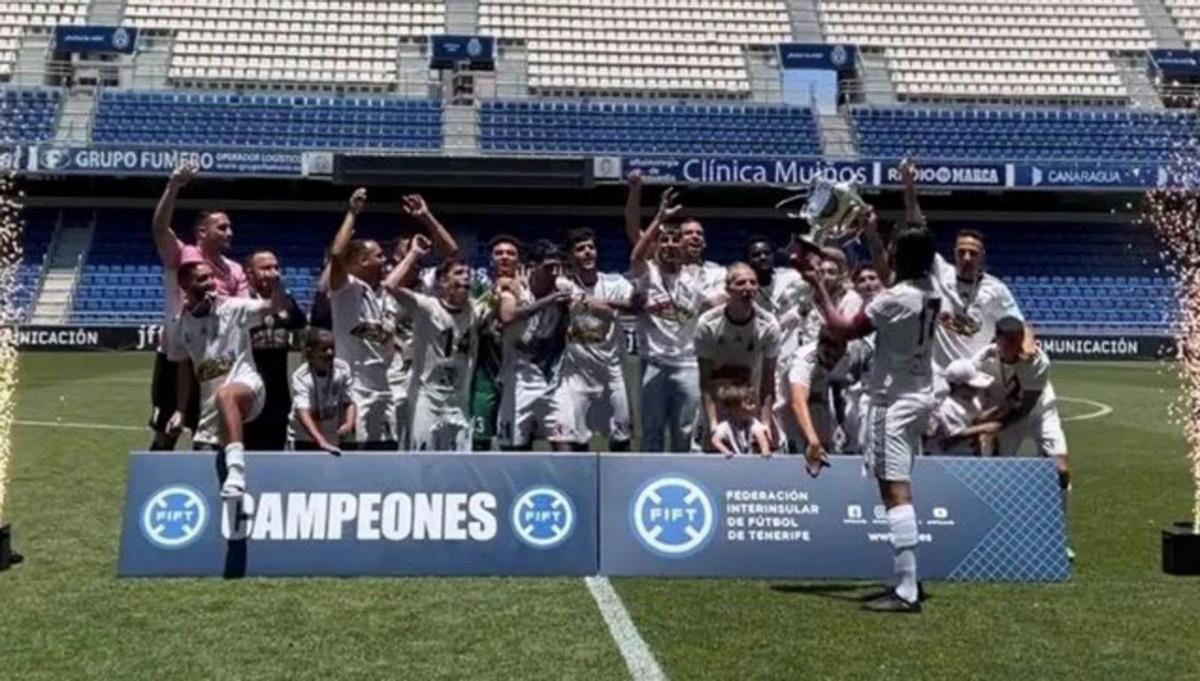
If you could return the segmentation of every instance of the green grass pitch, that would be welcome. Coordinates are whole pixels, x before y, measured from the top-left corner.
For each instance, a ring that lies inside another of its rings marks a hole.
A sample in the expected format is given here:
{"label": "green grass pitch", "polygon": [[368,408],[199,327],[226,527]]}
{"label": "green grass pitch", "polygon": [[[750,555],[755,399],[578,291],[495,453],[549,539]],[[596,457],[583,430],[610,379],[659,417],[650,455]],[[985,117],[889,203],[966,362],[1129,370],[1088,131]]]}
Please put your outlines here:
{"label": "green grass pitch", "polygon": [[[151,354],[28,354],[23,356],[17,418],[49,425],[17,425],[10,495],[17,548],[28,556],[26,564],[0,576],[0,679],[304,679],[626,679],[625,665],[581,579],[375,579],[117,580],[114,576],[127,451],[146,445],[142,431],[69,427],[66,423],[137,427],[146,419]],[[1159,570],[1159,529],[1188,513],[1191,495],[1180,430],[1167,421],[1166,406],[1178,388],[1158,364],[1061,364],[1054,371],[1059,394],[1111,405],[1111,415],[1066,423],[1076,479],[1068,526],[1078,557],[1070,583],[1044,586],[934,584],[926,612],[917,618],[861,614],[854,599],[872,585],[817,582],[623,579],[613,581],[640,633],[672,679],[1200,679],[1200,579],[1170,578]],[[1068,417],[1095,410],[1075,401],[1063,406]]]}

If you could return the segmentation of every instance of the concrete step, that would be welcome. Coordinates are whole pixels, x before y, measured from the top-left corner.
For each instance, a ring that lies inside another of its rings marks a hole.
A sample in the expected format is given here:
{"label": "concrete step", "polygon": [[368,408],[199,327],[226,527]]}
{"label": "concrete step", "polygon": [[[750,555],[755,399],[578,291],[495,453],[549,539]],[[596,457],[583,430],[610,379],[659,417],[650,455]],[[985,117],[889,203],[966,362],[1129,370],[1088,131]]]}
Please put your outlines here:
{"label": "concrete step", "polygon": [[92,0],[87,17],[88,25],[111,26],[119,25],[125,13],[125,0]]}
{"label": "concrete step", "polygon": [[21,39],[11,81],[12,85],[23,86],[43,86],[47,84],[47,62],[51,37],[49,32],[27,33]]}
{"label": "concrete step", "polygon": [[445,7],[446,16],[445,23],[445,33],[453,35],[474,35],[478,33],[479,15],[479,5],[478,0],[445,0]]}
{"label": "concrete step", "polygon": [[801,43],[825,43],[826,41],[821,27],[819,14],[816,0],[788,0],[787,5],[792,27],[793,41]]}
{"label": "concrete step", "polygon": [[1169,49],[1183,49],[1187,47],[1182,35],[1170,12],[1161,0],[1137,0],[1139,11],[1150,30],[1155,47]]}

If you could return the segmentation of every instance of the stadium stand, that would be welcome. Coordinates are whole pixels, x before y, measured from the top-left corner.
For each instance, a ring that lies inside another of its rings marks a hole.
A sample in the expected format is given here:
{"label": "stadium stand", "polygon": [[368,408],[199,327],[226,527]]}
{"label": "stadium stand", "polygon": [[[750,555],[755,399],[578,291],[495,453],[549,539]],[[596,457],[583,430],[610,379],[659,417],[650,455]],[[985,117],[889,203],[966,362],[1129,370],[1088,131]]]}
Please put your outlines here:
{"label": "stadium stand", "polygon": [[0,2],[0,79],[6,79],[12,76],[23,37],[30,32],[48,32],[57,24],[84,24],[91,0],[57,0],[53,2]]}
{"label": "stadium stand", "polygon": [[445,21],[444,1],[372,2],[357,0],[245,0],[234,3],[226,0],[128,0],[123,23],[153,30],[177,31],[168,74],[173,81],[187,83],[279,83],[389,88],[397,79],[397,43],[402,40],[424,40],[428,35],[443,32]]}
{"label": "stadium stand", "polygon": [[998,1],[928,0],[916,3],[872,0],[820,0],[820,14],[828,41],[854,43],[866,48],[882,48],[894,79],[898,97],[910,99],[947,98],[1006,98],[1029,99],[1079,98],[1097,100],[1123,101],[1128,97],[1116,65],[1110,57],[1111,52],[1144,50],[1153,47],[1152,34],[1139,12],[1136,0],[1068,0],[1050,3],[1033,0]]}
{"label": "stadium stand", "polygon": [[799,107],[740,105],[666,105],[631,103],[554,101],[485,101],[480,114],[481,148],[487,152],[522,153],[657,153],[755,155],[772,154],[814,156],[820,153],[819,133],[811,109]]}
{"label": "stadium stand", "polygon": [[647,94],[700,92],[745,95],[751,91],[743,46],[772,45],[792,38],[786,2],[779,0],[665,0],[653,3],[598,0],[480,0],[480,31],[508,41],[524,41],[528,49],[529,85],[532,90],[641,91]]}
{"label": "stadium stand", "polygon": [[856,107],[851,111],[860,154],[867,156],[900,157],[914,154],[921,158],[939,159],[1072,161],[1085,159],[1111,161],[1169,161],[1172,154],[1193,139],[1198,120],[1194,112],[1152,112],[1120,110],[1056,109],[924,109],[904,107],[886,108]]}
{"label": "stadium stand", "polygon": [[1188,46],[1194,48],[1200,46],[1200,0],[1163,0],[1163,3]]}
{"label": "stadium stand", "polygon": [[0,92],[0,141],[40,142],[54,139],[55,124],[60,98],[59,92],[55,90],[27,89],[5,89]]}
{"label": "stadium stand", "polygon": [[92,136],[96,143],[178,143],[262,147],[437,150],[442,145],[441,104],[430,100],[371,97],[323,97],[299,95],[251,95],[180,92],[107,91],[101,96]]}
{"label": "stadium stand", "polygon": [[37,211],[29,211],[25,218],[25,225],[22,236],[22,259],[16,274],[17,287],[13,294],[12,307],[8,309],[8,313],[13,315],[14,321],[23,322],[28,319],[32,302],[44,273],[46,260],[58,216],[57,212]]}

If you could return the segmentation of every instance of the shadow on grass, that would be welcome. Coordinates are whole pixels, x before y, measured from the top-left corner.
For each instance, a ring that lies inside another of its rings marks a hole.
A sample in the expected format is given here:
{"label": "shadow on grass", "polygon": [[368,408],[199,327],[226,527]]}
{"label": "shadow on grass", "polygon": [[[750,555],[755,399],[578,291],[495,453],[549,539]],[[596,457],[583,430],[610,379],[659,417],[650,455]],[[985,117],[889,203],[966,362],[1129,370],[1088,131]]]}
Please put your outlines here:
{"label": "shadow on grass", "polygon": [[878,593],[884,587],[878,583],[868,582],[855,582],[851,583],[837,582],[823,582],[819,583],[789,584],[773,584],[768,588],[777,593],[810,596],[850,602],[861,602],[866,596]]}

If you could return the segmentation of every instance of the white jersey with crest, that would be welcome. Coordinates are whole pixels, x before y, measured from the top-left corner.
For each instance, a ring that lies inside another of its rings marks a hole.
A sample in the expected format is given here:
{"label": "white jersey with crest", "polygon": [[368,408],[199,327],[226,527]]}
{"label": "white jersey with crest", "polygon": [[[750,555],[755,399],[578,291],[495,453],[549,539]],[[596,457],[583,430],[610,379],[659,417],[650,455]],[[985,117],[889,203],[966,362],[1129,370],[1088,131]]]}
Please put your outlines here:
{"label": "white jersey with crest", "polygon": [[336,445],[338,441],[337,430],[340,425],[345,407],[352,402],[351,393],[352,380],[348,363],[335,358],[330,372],[323,376],[314,373],[307,362],[301,364],[293,374],[291,380],[293,408],[289,424],[289,439],[295,442],[313,442],[297,416],[303,410],[314,410],[316,414],[316,423],[325,440]]}
{"label": "white jersey with crest", "polygon": [[469,302],[456,310],[448,307],[438,298],[410,291],[398,298],[402,308],[412,320],[413,335],[407,351],[411,362],[411,377],[409,387],[410,403],[420,394],[435,405],[453,406],[468,410],[470,387],[478,341],[473,308]]}
{"label": "white jersey with crest", "polygon": [[349,364],[357,389],[379,392],[389,391],[388,371],[395,353],[393,338],[394,329],[389,328],[387,310],[384,300],[385,293],[373,289],[360,279],[347,274],[347,282],[340,288],[330,293],[331,312],[336,356]]}
{"label": "white jersey with crest", "polygon": [[722,420],[714,431],[714,439],[720,439],[736,455],[757,453],[757,437],[761,434],[769,439],[769,432],[765,425],[756,418],[752,418],[750,421],[740,426],[736,424],[731,420]]}
{"label": "white jersey with crest", "polygon": [[632,286],[623,276],[616,274],[598,273],[596,282],[589,286],[575,278],[559,280],[559,287],[572,295],[572,301],[562,368],[564,375],[578,376],[597,386],[607,386],[615,372],[621,372],[624,338],[616,315],[604,315],[584,310],[579,301],[585,296],[593,299],[627,304],[633,292]]}
{"label": "white jersey with crest", "polygon": [[697,321],[705,299],[704,282],[688,267],[674,273],[664,272],[658,262],[646,261],[644,272],[637,277],[635,284],[646,296],[645,308],[638,318],[637,330],[639,351],[644,359],[652,363],[674,367],[695,367],[696,357],[694,342]]}
{"label": "white jersey with crest", "polygon": [[941,300],[930,277],[917,280],[902,281],[880,292],[866,308],[865,314],[875,328],[875,347],[872,365],[865,381],[866,390],[876,404],[890,403],[898,398],[911,395],[932,395],[934,380],[932,356],[935,343],[934,336]]}
{"label": "white jersey with crest", "polygon": [[761,283],[756,300],[758,306],[775,316],[781,327],[781,345],[780,349],[781,367],[786,365],[803,343],[802,338],[804,334],[805,322],[812,309],[812,289],[795,268],[774,268],[770,285],[764,287]]}
{"label": "white jersey with crest", "polygon": [[[519,381],[527,385],[539,385],[544,384],[548,387],[555,383],[561,367],[562,355],[562,339],[554,336],[562,330],[564,307],[555,305],[545,308],[522,320],[506,326],[502,333],[503,343],[501,377],[501,383]],[[532,305],[536,300],[529,288],[522,286],[517,297],[518,304],[522,306]]]}
{"label": "white jersey with crest", "polygon": [[973,283],[958,278],[956,267],[937,254],[935,258],[933,281],[942,300],[942,313],[948,317],[947,322],[937,324],[934,360],[938,368],[944,368],[954,359],[971,359],[994,340],[996,321],[1010,315],[1023,320],[1023,316],[1013,294],[1001,280],[986,273]]}
{"label": "white jersey with crest", "polygon": [[712,362],[712,378],[714,382],[747,385],[754,389],[756,397],[760,383],[763,360],[778,358],[780,352],[781,334],[779,326],[773,315],[755,306],[751,318],[739,324],[728,317],[726,304],[705,312],[700,318],[697,325],[695,349],[698,358]]}
{"label": "white jersey with crest", "polygon": [[270,301],[245,298],[218,298],[210,314],[197,318],[189,312],[183,312],[172,324],[167,357],[172,362],[190,360],[200,387],[200,403],[201,425],[196,434],[197,441],[215,442],[213,415],[215,411],[214,395],[217,389],[228,383],[237,381],[250,386],[261,385],[261,379],[253,359],[250,328],[262,323],[264,315],[270,308]]}
{"label": "white jersey with crest", "polygon": [[1042,348],[1037,348],[1033,357],[1028,360],[1006,363],[1001,360],[996,344],[990,343],[972,359],[976,368],[994,379],[988,394],[989,404],[1015,407],[1021,403],[1026,392],[1040,392],[1039,400],[1034,409],[1034,415],[1056,406],[1056,395],[1050,379],[1050,360]]}

